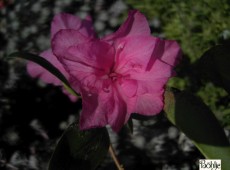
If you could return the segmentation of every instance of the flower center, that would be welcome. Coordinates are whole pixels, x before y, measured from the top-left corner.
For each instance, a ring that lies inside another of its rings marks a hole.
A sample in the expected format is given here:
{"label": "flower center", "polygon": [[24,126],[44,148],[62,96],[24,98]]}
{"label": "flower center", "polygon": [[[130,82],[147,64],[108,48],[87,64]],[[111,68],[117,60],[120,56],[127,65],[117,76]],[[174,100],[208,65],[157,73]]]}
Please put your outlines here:
{"label": "flower center", "polygon": [[117,81],[119,81],[119,80],[122,76],[122,75],[112,71],[109,73],[108,73],[104,76],[103,77],[104,81],[103,79],[103,90],[108,93],[109,91],[110,93],[111,85]]}
{"label": "flower center", "polygon": [[112,81],[116,81],[118,78],[122,77],[120,74],[113,72],[111,74],[110,72],[108,76]]}

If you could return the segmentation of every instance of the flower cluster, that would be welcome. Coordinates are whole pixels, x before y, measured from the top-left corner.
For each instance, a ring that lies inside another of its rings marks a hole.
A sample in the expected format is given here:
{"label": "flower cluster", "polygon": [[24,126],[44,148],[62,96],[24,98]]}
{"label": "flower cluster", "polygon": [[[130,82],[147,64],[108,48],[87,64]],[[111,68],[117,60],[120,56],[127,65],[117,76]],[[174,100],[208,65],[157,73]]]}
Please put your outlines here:
{"label": "flower cluster", "polygon": [[[82,20],[75,16],[64,13],[56,15],[52,21],[51,30],[51,49],[43,52],[40,55],[49,61],[62,72],[69,81],[73,89],[82,95],[82,111],[80,117],[80,125],[81,129],[87,129],[95,127],[102,127],[109,124],[114,131],[119,131],[122,126],[127,122],[133,112],[144,115],[154,115],[160,112],[163,107],[163,99],[164,87],[169,78],[175,74],[173,68],[177,63],[180,57],[180,47],[175,41],[169,40],[164,40],[152,36],[146,18],[138,11],[134,10],[129,12],[128,18],[126,20],[116,32],[101,38],[96,37],[90,17]],[[61,82],[47,71],[34,63],[30,62],[28,65],[28,71],[32,77],[40,77],[44,82],[51,83],[55,85],[61,85]],[[76,97],[71,96],[72,100],[76,100]]]}

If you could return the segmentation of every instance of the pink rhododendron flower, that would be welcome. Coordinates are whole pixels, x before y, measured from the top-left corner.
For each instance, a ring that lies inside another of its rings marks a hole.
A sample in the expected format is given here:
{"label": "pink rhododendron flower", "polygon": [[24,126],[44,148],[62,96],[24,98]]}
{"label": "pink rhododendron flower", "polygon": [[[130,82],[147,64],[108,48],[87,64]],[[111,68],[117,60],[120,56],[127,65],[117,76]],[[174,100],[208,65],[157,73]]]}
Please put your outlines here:
{"label": "pink rhododendron flower", "polygon": [[[68,79],[71,85],[77,92],[81,94],[83,107],[80,117],[80,125],[81,129],[87,129],[95,127],[102,127],[109,124],[114,131],[119,131],[122,126],[127,122],[132,113],[136,113],[144,115],[154,115],[159,113],[162,109],[164,104],[163,99],[164,87],[169,78],[174,75],[173,67],[176,65],[180,56],[180,47],[175,41],[165,40],[151,36],[150,29],[147,21],[143,14],[135,10],[130,12],[126,20],[116,32],[100,39],[96,38],[92,28],[91,22],[89,19],[81,21],[79,18],[68,14],[61,14],[56,16],[53,21],[51,30],[52,38],[51,49],[41,54],[58,68]],[[43,70],[36,69],[31,68],[29,72],[33,75],[40,75],[44,81],[56,84],[60,83],[54,77]]]}

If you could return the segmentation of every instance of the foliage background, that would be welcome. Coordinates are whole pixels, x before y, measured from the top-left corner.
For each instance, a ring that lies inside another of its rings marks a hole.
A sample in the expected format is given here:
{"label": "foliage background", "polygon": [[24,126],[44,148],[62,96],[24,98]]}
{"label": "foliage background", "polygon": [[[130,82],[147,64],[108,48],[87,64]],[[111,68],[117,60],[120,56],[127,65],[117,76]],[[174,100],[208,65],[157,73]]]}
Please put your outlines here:
{"label": "foliage background", "polygon": [[[31,170],[45,169],[56,142],[67,125],[75,120],[75,114],[81,111],[81,102],[71,103],[58,87],[47,85],[38,80],[31,79],[26,72],[25,61],[19,60],[5,61],[4,57],[15,51],[28,51],[38,53],[49,48],[49,35],[50,23],[55,13],[66,12],[83,17],[89,14],[93,17],[94,26],[100,37],[117,29],[126,17],[129,9],[137,9],[144,13],[148,18],[153,35],[164,38],[177,40],[180,44],[184,53],[182,63],[177,67],[178,76],[170,80],[168,84],[181,90],[185,89],[201,97],[205,103],[209,106],[218,118],[230,139],[230,97],[225,90],[203,78],[200,74],[197,64],[201,55],[212,46],[217,44],[228,43],[230,39],[230,0],[224,0],[144,0],[140,1],[126,0],[91,0],[52,0],[48,1],[42,0],[10,0],[5,2],[5,7],[0,8],[0,169],[12,170],[16,169]],[[148,120],[134,121],[134,136],[129,136],[124,128],[118,136],[110,131],[111,140],[121,161],[127,169],[146,169],[150,166],[154,169],[197,169],[199,158],[203,158],[197,149],[192,145],[191,141],[167,120],[163,113]],[[98,169],[116,169],[109,155]]]}

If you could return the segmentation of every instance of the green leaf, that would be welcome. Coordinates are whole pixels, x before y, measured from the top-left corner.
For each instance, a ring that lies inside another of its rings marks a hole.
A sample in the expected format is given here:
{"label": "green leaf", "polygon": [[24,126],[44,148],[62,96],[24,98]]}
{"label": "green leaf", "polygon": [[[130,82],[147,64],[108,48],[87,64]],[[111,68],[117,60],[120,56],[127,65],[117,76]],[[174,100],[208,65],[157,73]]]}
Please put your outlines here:
{"label": "green leaf", "polygon": [[203,75],[203,77],[210,80],[214,83],[218,85],[223,87],[229,94],[230,92],[230,60],[229,45],[218,45],[214,47],[213,47],[204,53],[198,63],[198,68],[201,72],[201,75]]}
{"label": "green leaf", "polygon": [[71,94],[78,95],[71,87],[68,81],[62,73],[54,66],[48,61],[44,58],[37,55],[25,52],[16,52],[11,54],[6,58],[16,58],[16,57],[28,60],[36,63],[46,69],[52,74],[57,77],[60,81],[62,81],[64,85]]}
{"label": "green leaf", "polygon": [[110,143],[109,136],[106,128],[98,128],[89,130],[79,131],[79,124],[73,123],[75,124],[70,125],[61,138],[57,145],[49,164],[49,170],[94,170],[101,162],[104,158],[108,152],[109,147]]}
{"label": "green leaf", "polygon": [[166,90],[165,95],[165,103],[164,110],[168,119],[180,129],[184,133],[190,138],[205,157],[209,159],[222,159],[222,170],[228,170],[230,166],[230,145],[228,140],[223,130],[218,121],[214,115],[211,111],[200,99],[193,95],[187,92],[179,92]]}

